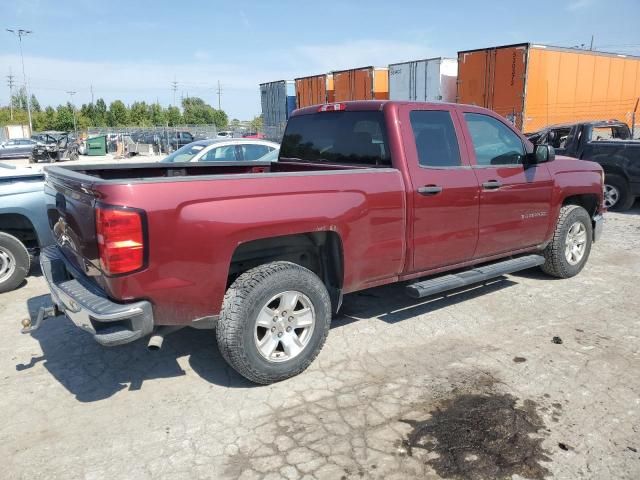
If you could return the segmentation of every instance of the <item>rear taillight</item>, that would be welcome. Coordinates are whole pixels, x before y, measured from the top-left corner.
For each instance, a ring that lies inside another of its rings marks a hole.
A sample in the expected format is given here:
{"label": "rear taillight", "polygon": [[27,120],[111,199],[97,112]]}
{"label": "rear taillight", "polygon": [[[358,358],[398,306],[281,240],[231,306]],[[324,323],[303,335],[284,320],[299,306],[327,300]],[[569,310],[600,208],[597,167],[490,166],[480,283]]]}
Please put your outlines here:
{"label": "rear taillight", "polygon": [[104,273],[110,275],[128,273],[142,268],[144,264],[144,241],[143,222],[141,213],[134,210],[118,208],[110,208],[97,207],[95,213],[97,238],[101,267]]}

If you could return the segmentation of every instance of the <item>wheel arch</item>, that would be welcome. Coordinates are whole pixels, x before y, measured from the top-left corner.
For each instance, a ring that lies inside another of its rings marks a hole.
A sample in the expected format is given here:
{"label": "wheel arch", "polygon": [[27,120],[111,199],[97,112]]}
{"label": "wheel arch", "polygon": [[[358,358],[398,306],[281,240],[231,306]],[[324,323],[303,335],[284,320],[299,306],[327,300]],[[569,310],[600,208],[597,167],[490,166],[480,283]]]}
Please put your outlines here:
{"label": "wheel arch", "polygon": [[598,202],[598,196],[595,194],[590,194],[587,193],[583,194],[572,195],[565,197],[562,203],[562,206],[571,205],[575,205],[583,207],[589,214],[593,218],[597,213],[599,205]]}
{"label": "wheel arch", "polygon": [[11,212],[0,212],[0,230],[15,237],[19,240],[29,249],[38,248],[40,244],[38,233],[33,222],[28,216],[21,213]]}
{"label": "wheel arch", "polygon": [[227,281],[227,288],[241,274],[257,266],[276,261],[288,261],[304,267],[312,271],[322,280],[330,295],[333,310],[337,311],[341,305],[344,276],[344,258],[342,241],[339,234],[334,231],[318,231],[258,239],[242,243],[234,251],[231,259]]}

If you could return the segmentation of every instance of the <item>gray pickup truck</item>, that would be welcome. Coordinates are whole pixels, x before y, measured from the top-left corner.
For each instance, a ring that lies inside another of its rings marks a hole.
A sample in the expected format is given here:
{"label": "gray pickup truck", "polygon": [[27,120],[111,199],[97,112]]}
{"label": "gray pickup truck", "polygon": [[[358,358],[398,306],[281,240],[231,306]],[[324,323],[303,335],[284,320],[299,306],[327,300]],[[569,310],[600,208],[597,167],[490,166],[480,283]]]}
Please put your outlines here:
{"label": "gray pickup truck", "polygon": [[48,223],[44,197],[44,174],[39,170],[32,168],[22,168],[0,162],[0,293],[12,290],[20,285],[29,272],[31,263],[31,256],[37,254],[41,248],[54,243],[53,237]]}

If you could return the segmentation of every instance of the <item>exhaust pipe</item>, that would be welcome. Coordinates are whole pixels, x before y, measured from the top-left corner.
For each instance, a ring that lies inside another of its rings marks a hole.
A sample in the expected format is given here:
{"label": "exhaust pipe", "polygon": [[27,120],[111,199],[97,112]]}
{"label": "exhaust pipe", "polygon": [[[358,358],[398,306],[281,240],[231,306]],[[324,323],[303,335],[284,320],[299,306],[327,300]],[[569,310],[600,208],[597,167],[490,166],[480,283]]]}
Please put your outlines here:
{"label": "exhaust pipe", "polygon": [[163,344],[164,337],[182,328],[182,326],[160,326],[153,331],[148,343],[147,347],[149,351],[156,351],[160,350]]}

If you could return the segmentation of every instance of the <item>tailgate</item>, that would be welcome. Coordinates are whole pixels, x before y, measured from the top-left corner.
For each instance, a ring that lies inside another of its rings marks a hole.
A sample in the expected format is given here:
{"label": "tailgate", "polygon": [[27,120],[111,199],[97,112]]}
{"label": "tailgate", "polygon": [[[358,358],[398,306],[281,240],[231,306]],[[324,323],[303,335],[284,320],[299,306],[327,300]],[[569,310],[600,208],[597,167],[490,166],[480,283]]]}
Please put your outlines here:
{"label": "tailgate", "polygon": [[47,169],[45,189],[48,219],[56,242],[61,249],[65,257],[78,269],[91,277],[100,276],[99,263],[99,255],[96,234],[94,205],[95,207],[96,197],[92,189],[92,184],[61,173],[61,168]]}

